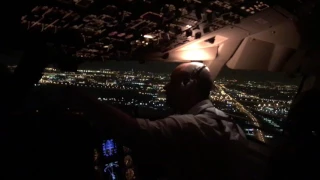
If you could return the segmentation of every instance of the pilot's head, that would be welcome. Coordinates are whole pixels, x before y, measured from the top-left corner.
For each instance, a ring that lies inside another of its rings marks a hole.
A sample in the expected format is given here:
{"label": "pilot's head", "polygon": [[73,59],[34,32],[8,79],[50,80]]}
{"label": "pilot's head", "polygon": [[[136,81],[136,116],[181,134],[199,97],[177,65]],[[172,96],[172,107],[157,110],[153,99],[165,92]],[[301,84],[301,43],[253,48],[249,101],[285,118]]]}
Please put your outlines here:
{"label": "pilot's head", "polygon": [[166,92],[167,100],[167,104],[175,111],[179,113],[185,113],[191,108],[199,102],[203,100],[208,99],[213,86],[213,82],[209,70],[206,66],[201,63],[191,62],[193,63],[185,63],[178,66],[172,73],[170,82],[164,88]]}

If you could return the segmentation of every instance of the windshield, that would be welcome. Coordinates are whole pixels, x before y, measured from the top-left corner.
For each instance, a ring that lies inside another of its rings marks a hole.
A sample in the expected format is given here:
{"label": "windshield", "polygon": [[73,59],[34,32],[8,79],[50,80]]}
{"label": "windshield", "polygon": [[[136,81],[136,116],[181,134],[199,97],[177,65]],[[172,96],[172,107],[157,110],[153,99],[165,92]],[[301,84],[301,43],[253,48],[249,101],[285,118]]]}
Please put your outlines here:
{"label": "windshield", "polygon": [[[81,65],[76,73],[72,72],[62,72],[57,69],[52,67],[46,68],[44,75],[37,85],[35,83],[35,90],[37,98],[33,97],[28,106],[29,109],[36,110],[40,107],[43,100],[39,94],[46,96],[48,92],[57,91],[63,87],[68,86],[79,88],[90,94],[95,98],[104,103],[111,104],[120,108],[133,116],[152,119],[159,119],[171,114],[167,105],[163,88],[170,79],[171,72],[179,63],[169,63],[153,62],[142,64],[135,62],[120,62],[112,61],[107,63],[86,63]],[[225,66],[214,81],[215,89],[211,94],[210,98],[215,106],[232,116],[240,126],[244,129],[247,136],[265,143],[272,143],[275,138],[282,133],[284,124],[291,104],[298,90],[301,78],[290,78],[283,73],[265,72],[233,70]],[[10,64],[9,68],[13,70],[15,66]]]}
{"label": "windshield", "polygon": [[212,94],[211,98],[215,105],[217,107],[229,114],[236,119],[236,121],[245,131],[247,136],[252,137],[264,143],[271,143],[276,137],[282,133],[284,124],[286,120],[292,101],[297,93],[301,78],[290,78],[283,73],[265,72],[234,70],[225,67],[215,81],[216,90]]}
{"label": "windshield", "polygon": [[[56,72],[55,69],[48,68],[45,75],[40,81],[38,86],[51,84],[55,85],[72,86],[87,88],[88,92],[93,94],[99,101],[114,105],[121,108],[130,113],[132,113],[136,116],[152,119],[162,118],[170,113],[167,105],[163,88],[166,83],[170,80],[170,74],[177,64],[169,63],[159,63],[155,62],[142,65],[134,62],[121,63],[113,62],[115,63],[105,64],[104,67],[93,64],[80,68],[77,73]],[[215,88],[210,97],[215,106],[229,114],[239,123],[245,131],[247,136],[252,137],[264,143],[270,143],[277,135],[281,134],[291,103],[297,92],[301,78],[290,78],[282,73],[231,70],[225,67],[214,81]]]}

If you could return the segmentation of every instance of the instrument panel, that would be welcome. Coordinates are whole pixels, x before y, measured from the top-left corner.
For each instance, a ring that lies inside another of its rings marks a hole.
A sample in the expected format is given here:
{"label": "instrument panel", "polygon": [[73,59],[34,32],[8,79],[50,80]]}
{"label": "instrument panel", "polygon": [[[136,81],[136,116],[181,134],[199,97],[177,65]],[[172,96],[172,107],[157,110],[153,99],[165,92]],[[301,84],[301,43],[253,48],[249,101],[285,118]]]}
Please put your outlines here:
{"label": "instrument panel", "polygon": [[139,54],[150,50],[163,53],[182,45],[197,39],[206,34],[220,29],[227,26],[240,23],[243,19],[265,10],[271,7],[265,1],[242,0],[179,0],[174,1],[164,0],[112,0],[108,1],[98,0],[47,0],[32,9],[25,15],[21,19],[21,23],[25,30],[33,34],[37,34],[63,49],[65,53],[81,59],[102,61],[109,60],[128,60],[139,56]]}
{"label": "instrument panel", "polygon": [[136,179],[135,170],[133,162],[133,159],[131,155],[131,150],[128,148],[119,144],[113,139],[108,139],[102,141],[100,148],[95,149],[95,153],[94,157],[95,161],[95,167],[96,175],[97,179],[118,180],[123,180],[123,179],[127,180],[131,180]]}

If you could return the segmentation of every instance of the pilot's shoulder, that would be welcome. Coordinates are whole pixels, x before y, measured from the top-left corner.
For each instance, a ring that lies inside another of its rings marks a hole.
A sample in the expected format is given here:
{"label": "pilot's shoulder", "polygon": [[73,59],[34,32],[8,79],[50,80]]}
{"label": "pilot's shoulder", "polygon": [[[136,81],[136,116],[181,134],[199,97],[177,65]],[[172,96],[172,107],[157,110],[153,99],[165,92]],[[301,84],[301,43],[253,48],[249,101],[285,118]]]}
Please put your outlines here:
{"label": "pilot's shoulder", "polygon": [[189,114],[184,114],[180,115],[171,115],[164,119],[172,119],[170,120],[174,119],[172,120],[184,121],[193,120],[195,117],[195,115]]}
{"label": "pilot's shoulder", "polygon": [[216,108],[216,114],[223,117],[229,117],[225,112]]}
{"label": "pilot's shoulder", "polygon": [[189,117],[193,115],[169,115],[171,116],[167,116],[167,117],[155,120],[146,119],[142,118],[137,118],[135,119],[139,122],[143,121],[142,122],[148,121],[149,122],[162,122],[166,121],[179,120],[189,118],[191,118]]}
{"label": "pilot's shoulder", "polygon": [[213,107],[211,108],[209,108],[208,111],[213,113],[217,115],[218,116],[228,118],[229,116],[224,112],[223,111]]}

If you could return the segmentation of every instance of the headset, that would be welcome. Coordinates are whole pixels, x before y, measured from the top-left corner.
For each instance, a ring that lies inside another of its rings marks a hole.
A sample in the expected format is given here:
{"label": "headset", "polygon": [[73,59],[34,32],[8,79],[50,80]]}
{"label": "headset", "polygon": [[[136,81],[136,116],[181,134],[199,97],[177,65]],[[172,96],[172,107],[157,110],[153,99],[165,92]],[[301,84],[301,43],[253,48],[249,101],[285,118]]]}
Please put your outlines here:
{"label": "headset", "polygon": [[208,66],[205,65],[200,66],[202,67],[198,67],[193,70],[189,77],[182,81],[182,85],[185,86],[189,86],[189,85],[194,83],[199,76],[200,74],[203,70],[204,69]]}

